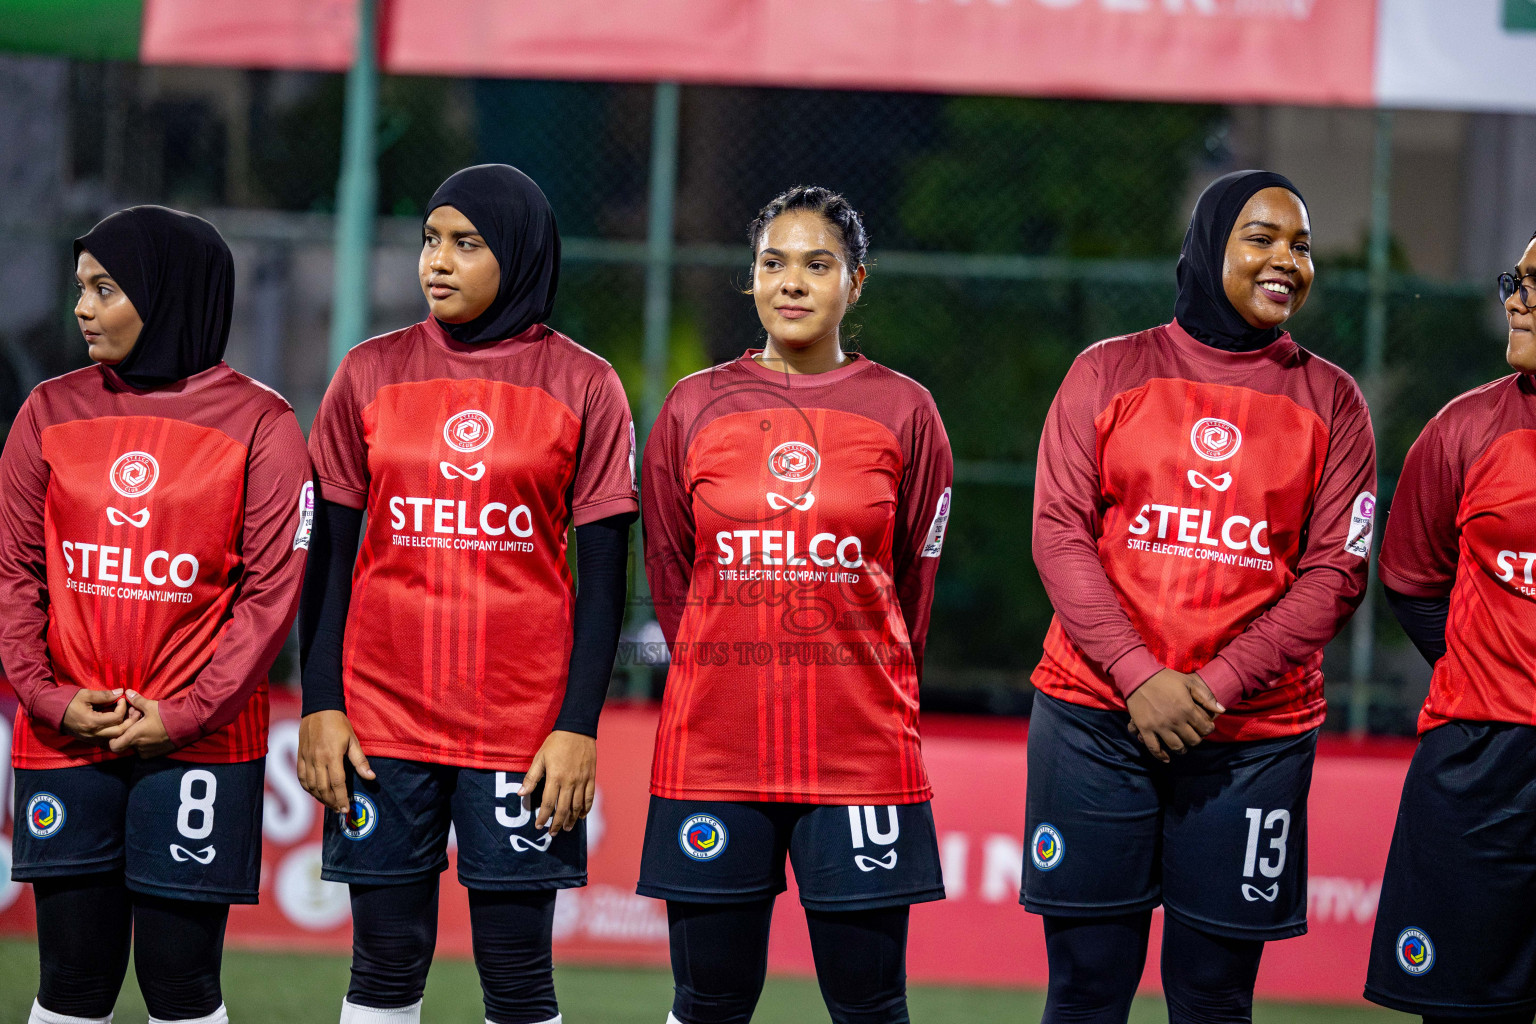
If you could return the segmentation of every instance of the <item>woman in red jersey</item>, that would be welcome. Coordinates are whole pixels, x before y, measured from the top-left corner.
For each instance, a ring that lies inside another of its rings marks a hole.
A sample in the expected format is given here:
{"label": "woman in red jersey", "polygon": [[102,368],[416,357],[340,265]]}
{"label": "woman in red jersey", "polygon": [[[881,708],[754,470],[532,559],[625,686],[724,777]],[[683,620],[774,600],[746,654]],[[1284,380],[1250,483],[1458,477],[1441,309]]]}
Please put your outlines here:
{"label": "woman in red jersey", "polygon": [[8,435],[0,468],[0,657],[19,700],[13,743],[16,804],[12,878],[34,882],[41,977],[29,1024],[109,1022],[131,951],[151,1021],[227,1022],[218,976],[229,904],[257,902],[268,709],[266,675],[294,619],[309,532],[310,469],[296,417],[283,398],[221,362],[230,327],[235,275],[230,251],[211,224],[185,213],[144,205],[113,214],[75,242],[78,323],[95,364],[34,388]]}
{"label": "woman in red jersey", "polygon": [[[584,819],[595,799],[596,726],[612,669],[623,612],[629,525],[637,513],[631,417],[619,379],[609,363],[547,326],[559,276],[559,238],[552,209],[535,183],[509,165],[482,165],[457,172],[434,193],[424,223],[418,274],[432,314],[424,322],[365,342],[346,355],[325,396],[310,441],[320,488],[317,544],[306,581],[301,633],[305,690],[298,771],[305,788],[338,814],[326,816],[323,878],[350,884],[354,927],[353,975],[340,1019],[354,1024],[416,1021],[435,944],[438,896],[450,826],[456,826],[459,879],[469,890],[473,945],[490,1023],[559,1022],[551,969],[551,938],[556,890],[586,884]],[[567,560],[567,536],[574,523],[580,591],[575,592]]]}
{"label": "woman in red jersey", "polygon": [[1512,272],[1499,276],[1499,290],[1508,324],[1506,360],[1515,373],[1459,396],[1429,422],[1407,456],[1390,509],[1379,569],[1390,603],[1410,637],[1434,668],[1429,693],[1419,718],[1420,741],[1407,774],[1378,907],[1365,997],[1436,1023],[1461,1019],[1527,1024],[1536,1016],[1536,763],[1536,636],[1530,611],[1536,595],[1536,485],[1536,241],[1535,237]]}
{"label": "woman in red jersey", "polygon": [[1349,375],[1298,346],[1281,328],[1305,301],[1313,280],[1309,217],[1297,188],[1281,175],[1247,170],[1221,177],[1201,194],[1183,244],[1174,322],[1093,345],[1075,360],[1048,413],[1037,459],[1033,544],[1034,560],[1056,613],[1033,681],[1038,689],[1031,721],[1023,904],[1044,917],[1051,980],[1044,1020],[1123,1024],[1144,966],[1152,910],[1165,906],[1162,979],[1173,1021],[1238,1021],[1250,1018],[1253,985],[1265,941],[1299,935],[1306,929],[1306,802],[1318,728],[1324,718],[1321,653],[1359,603],[1365,586],[1374,506],[1374,444],[1368,410]]}
{"label": "woman in red jersey", "polygon": [[639,893],[667,900],[676,995],[670,1020],[684,1024],[731,1024],[750,1020],[765,976],[769,923],[776,895],[785,889],[785,853],[794,865],[824,999],[834,1022],[906,1022],[904,963],[909,905],[944,897],[917,723],[918,685],[935,576],[949,513],[953,458],[930,393],[910,379],[842,347],[841,321],[864,287],[867,241],[861,219],[843,197],[819,187],[796,187],[767,204],[751,226],[753,299],[767,336],[764,348],[679,381],[664,404],[644,457],[646,563],[657,615],[672,652],[653,770]]}

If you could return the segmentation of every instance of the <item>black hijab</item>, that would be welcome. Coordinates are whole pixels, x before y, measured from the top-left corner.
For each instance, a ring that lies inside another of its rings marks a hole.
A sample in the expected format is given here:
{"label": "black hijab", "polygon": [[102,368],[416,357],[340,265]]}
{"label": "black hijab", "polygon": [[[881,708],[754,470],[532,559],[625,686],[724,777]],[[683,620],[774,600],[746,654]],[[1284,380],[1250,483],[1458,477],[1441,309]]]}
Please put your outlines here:
{"label": "black hijab", "polygon": [[1202,193],[1197,202],[1183,244],[1177,267],[1178,295],[1175,308],[1176,322],[1198,340],[1217,349],[1242,352],[1254,351],[1275,341],[1283,331],[1279,328],[1260,329],[1250,326],[1227,299],[1222,281],[1226,245],[1236,220],[1246,203],[1261,190],[1274,187],[1285,188],[1306,203],[1294,184],[1282,175],[1268,171],[1248,170],[1229,173],[1215,180]]}
{"label": "black hijab", "polygon": [[214,226],[199,217],[158,206],[136,206],[112,214],[74,242],[74,257],[87,250],[127,294],[144,325],[131,352],[113,368],[118,376],[134,387],[149,389],[182,380],[219,364],[226,348],[232,316],[235,281],[234,263],[230,250]]}
{"label": "black hijab", "polygon": [[511,338],[548,319],[556,296],[560,265],[560,241],[554,213],[542,191],[528,176],[506,164],[482,164],[453,173],[436,191],[429,202],[427,214],[442,206],[452,206],[462,213],[485,239],[500,267],[499,291],[489,308],[476,319],[460,324],[438,322],[454,340],[467,344]]}

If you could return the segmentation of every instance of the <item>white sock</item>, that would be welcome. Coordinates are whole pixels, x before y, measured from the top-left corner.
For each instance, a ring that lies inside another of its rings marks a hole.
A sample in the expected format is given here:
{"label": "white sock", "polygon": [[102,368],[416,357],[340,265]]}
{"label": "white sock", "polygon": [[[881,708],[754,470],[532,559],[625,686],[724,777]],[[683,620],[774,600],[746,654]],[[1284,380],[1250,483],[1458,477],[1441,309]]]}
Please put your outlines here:
{"label": "white sock", "polygon": [[89,1018],[64,1015],[45,1009],[34,999],[27,1024],[111,1024],[113,1016],[112,1012],[102,1018]]}
{"label": "white sock", "polygon": [[[230,1024],[225,1004],[221,1003],[217,1009],[207,1015],[193,1019],[180,1019],[174,1024]],[[148,1019],[148,1024],[172,1024],[172,1022],[151,1016]]]}
{"label": "white sock", "polygon": [[422,1001],[404,1007],[383,1009],[357,1005],[344,1000],[339,1024],[420,1024]]}
{"label": "white sock", "polygon": [[669,1011],[669,1012],[666,1024],[683,1024],[674,1014]]}
{"label": "white sock", "polygon": [[[543,1024],[563,1024],[563,1015],[557,1014],[556,1016],[542,1023]],[[487,1018],[484,1024],[495,1024]]]}

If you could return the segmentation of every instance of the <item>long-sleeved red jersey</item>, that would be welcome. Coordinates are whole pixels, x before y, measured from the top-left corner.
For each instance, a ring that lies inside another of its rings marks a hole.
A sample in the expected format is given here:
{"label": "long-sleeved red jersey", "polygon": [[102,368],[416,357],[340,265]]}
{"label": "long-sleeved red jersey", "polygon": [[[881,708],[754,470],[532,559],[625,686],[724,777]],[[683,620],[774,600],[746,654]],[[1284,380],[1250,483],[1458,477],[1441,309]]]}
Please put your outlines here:
{"label": "long-sleeved red jersey", "polygon": [[245,761],[266,753],[268,673],[296,614],[314,500],[304,440],[292,410],[279,395],[222,364],[151,393],[131,389],[105,367],[90,367],[44,383],[33,390],[12,427],[0,463],[0,657],[21,704],[14,727],[13,762],[17,768],[68,767],[113,758],[104,745],[80,740],[59,731],[65,708],[78,689],[132,688],[160,702],[160,715],[180,760],[210,763]]}
{"label": "long-sleeved red jersey", "polygon": [[343,676],[348,714],[367,753],[442,764],[525,772],[556,720],[564,696],[572,641],[574,588],[566,551],[570,527],[637,510],[631,418],[620,380],[607,361],[542,324],[512,338],[475,344],[458,343],[432,320],[364,342],[348,353],[327,391],[309,441],[324,499],[368,511],[344,637]]}
{"label": "long-sleeved red jersey", "polygon": [[949,443],[930,394],[915,381],[861,357],[821,375],[790,375],[765,368],[748,352],[743,358],[685,378],[670,393],[645,450],[643,491],[647,571],[660,625],[673,651],[653,764],[651,791],[660,797],[843,804],[907,804],[931,797],[918,735],[918,682],[935,576],[949,514],[952,461]]}
{"label": "long-sleeved red jersey", "polygon": [[1445,655],[1435,664],[1429,694],[1417,722],[1420,734],[1452,720],[1492,721],[1536,725],[1536,632],[1532,628],[1532,609],[1536,596],[1536,386],[1529,375],[1514,374],[1469,392],[1452,401],[1428,424],[1408,454],[1389,512],[1379,566],[1384,584],[1401,593],[1425,598],[1450,596]]}
{"label": "long-sleeved red jersey", "polygon": [[1051,696],[1089,706],[1123,709],[1125,697],[1163,667],[1200,674],[1228,711],[1218,718],[1212,740],[1248,740],[1299,733],[1321,724],[1325,711],[1321,670],[1322,648],[1339,630],[1364,593],[1375,501],[1375,453],[1369,413],[1354,381],[1340,369],[1297,346],[1287,334],[1255,353],[1225,352],[1203,345],[1174,323],[1097,344],[1078,356],[1055,398],[1043,430],[1036,473],[1033,544],[1034,561],[1056,611],[1033,682]]}

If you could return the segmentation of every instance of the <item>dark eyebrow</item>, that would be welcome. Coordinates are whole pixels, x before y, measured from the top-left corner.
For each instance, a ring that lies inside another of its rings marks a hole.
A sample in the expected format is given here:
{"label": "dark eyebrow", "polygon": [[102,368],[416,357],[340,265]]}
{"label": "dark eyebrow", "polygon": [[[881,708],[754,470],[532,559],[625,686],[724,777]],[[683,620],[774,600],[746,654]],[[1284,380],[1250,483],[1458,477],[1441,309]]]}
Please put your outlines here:
{"label": "dark eyebrow", "polygon": [[110,274],[103,271],[90,276],[84,283],[93,285],[105,281],[112,281]]}
{"label": "dark eyebrow", "polygon": [[[803,254],[803,258],[807,259],[819,256],[830,256],[836,258],[837,254],[831,250],[823,248],[808,251]],[[759,254],[760,257],[770,255],[781,258],[783,258],[785,254],[779,250],[772,248],[764,248]]]}
{"label": "dark eyebrow", "polygon": [[[1279,225],[1270,222],[1255,220],[1246,223],[1238,230],[1246,230],[1250,228],[1257,227],[1278,233],[1282,231]],[[1297,234],[1310,237],[1310,232],[1306,229],[1301,229]]]}
{"label": "dark eyebrow", "polygon": [[450,231],[446,232],[436,229],[430,223],[423,226],[423,236],[430,232],[435,234],[444,235],[454,242],[466,238],[476,238],[484,241],[482,234],[476,230],[462,231]]}

